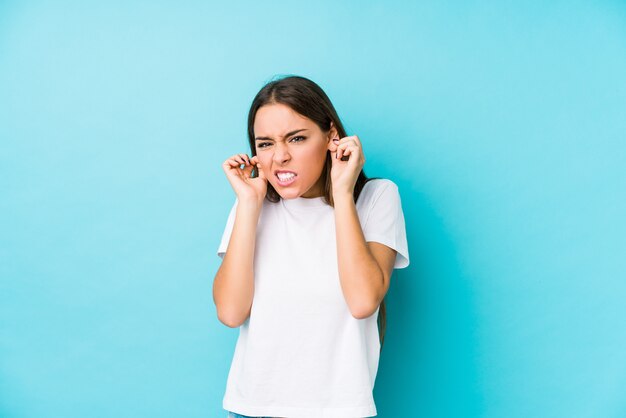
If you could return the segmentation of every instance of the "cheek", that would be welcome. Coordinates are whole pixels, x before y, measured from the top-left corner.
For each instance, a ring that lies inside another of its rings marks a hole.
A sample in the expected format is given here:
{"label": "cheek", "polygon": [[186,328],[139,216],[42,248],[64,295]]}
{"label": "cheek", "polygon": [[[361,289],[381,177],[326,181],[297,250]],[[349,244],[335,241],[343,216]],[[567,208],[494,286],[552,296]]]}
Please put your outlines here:
{"label": "cheek", "polygon": [[263,153],[259,154],[257,151],[257,155],[258,159],[264,169],[265,168],[270,169],[271,167],[272,159],[271,155],[268,155],[268,153]]}
{"label": "cheek", "polygon": [[269,182],[275,185],[277,185],[278,180],[274,174],[273,175],[273,170],[277,168],[273,158],[274,154],[268,151],[257,154],[259,161],[262,166],[264,170],[265,175]]}
{"label": "cheek", "polygon": [[312,165],[317,165],[321,162],[325,161],[328,151],[327,147],[323,146],[316,146],[308,149],[303,152],[301,156],[303,160],[307,161]]}

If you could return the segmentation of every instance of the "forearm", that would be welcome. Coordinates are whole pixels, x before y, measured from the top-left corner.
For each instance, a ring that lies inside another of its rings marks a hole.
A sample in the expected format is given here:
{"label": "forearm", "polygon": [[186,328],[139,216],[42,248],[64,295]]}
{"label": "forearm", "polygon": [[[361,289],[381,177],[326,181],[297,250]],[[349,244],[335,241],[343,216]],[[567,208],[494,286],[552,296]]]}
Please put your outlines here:
{"label": "forearm", "polygon": [[340,280],[343,293],[350,310],[355,318],[364,318],[372,314],[375,309],[375,305],[384,289],[384,281],[383,274],[375,259],[369,250],[361,227],[356,208],[352,195],[346,194],[338,196],[333,195],[335,218],[338,266]]}
{"label": "forearm", "polygon": [[260,211],[260,207],[252,203],[240,201],[237,206],[235,220],[228,246],[221,265],[215,276],[213,287],[213,296],[219,320],[230,327],[237,327],[247,319],[252,303],[254,291],[254,271],[253,267],[257,225]]}

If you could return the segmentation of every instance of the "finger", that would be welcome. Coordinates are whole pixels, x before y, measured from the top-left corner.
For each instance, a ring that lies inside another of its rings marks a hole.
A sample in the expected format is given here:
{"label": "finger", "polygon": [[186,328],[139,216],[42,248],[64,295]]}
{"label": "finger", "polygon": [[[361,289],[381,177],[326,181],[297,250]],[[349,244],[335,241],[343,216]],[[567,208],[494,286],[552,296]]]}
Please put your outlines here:
{"label": "finger", "polygon": [[224,161],[223,165],[229,165],[234,162],[236,165],[237,161],[236,159],[237,157],[238,156],[234,155],[229,157]]}
{"label": "finger", "polygon": [[337,153],[337,159],[342,159],[343,156],[346,155],[345,152],[346,149],[350,144],[346,142],[345,142],[336,147],[338,148]]}
{"label": "finger", "polygon": [[345,142],[338,147],[339,148],[341,148],[343,150],[342,155],[349,155],[350,152],[346,152],[346,150],[350,149],[357,150],[360,148],[354,141],[355,140],[350,140],[349,142]]}
{"label": "finger", "polygon": [[357,145],[352,145],[349,147],[351,155],[353,152],[355,155],[359,155],[357,154],[361,153],[361,147]]}
{"label": "finger", "polygon": [[231,157],[231,158],[236,160],[237,161],[241,164],[247,164],[245,158],[243,157],[246,157],[246,154],[240,153],[242,154],[236,154]]}
{"label": "finger", "polygon": [[240,165],[240,163],[233,158],[230,158],[226,160],[223,165],[226,168],[231,169],[235,167],[239,167]]}
{"label": "finger", "polygon": [[243,176],[244,172],[241,167],[241,163],[238,161],[234,159],[229,159],[228,161],[228,165],[224,165],[224,171],[228,174],[233,174],[239,176]]}
{"label": "finger", "polygon": [[246,164],[250,164],[250,161],[248,155],[244,153],[240,153],[242,154],[237,154],[243,159],[248,163]]}
{"label": "finger", "polygon": [[248,158],[249,164],[254,167],[258,164],[258,158],[257,156],[253,156]]}
{"label": "finger", "polygon": [[258,177],[262,178],[263,180],[267,180],[266,176],[261,164],[258,160],[258,157],[256,156],[252,158],[255,161],[258,175]]}
{"label": "finger", "polygon": [[231,163],[235,162],[232,165],[240,166],[243,163],[240,161],[240,157],[236,156],[238,155],[233,155],[235,156],[231,156],[227,161]]}
{"label": "finger", "polygon": [[359,159],[359,154],[360,150],[359,147],[355,146],[352,146],[347,149],[347,155],[350,155],[350,159],[355,161],[356,163]]}
{"label": "finger", "polygon": [[267,178],[264,171],[261,166],[257,166],[258,176],[258,177],[262,178],[262,179],[267,181]]}
{"label": "finger", "polygon": [[359,151],[359,147],[355,146],[357,145],[348,144],[343,151],[342,156],[347,158],[339,158],[343,161],[347,161],[350,159],[357,160],[357,158],[350,158],[351,155],[358,155]]}
{"label": "finger", "polygon": [[243,157],[240,156],[242,155],[236,155],[235,158],[240,164],[246,165],[246,163]]}
{"label": "finger", "polygon": [[243,171],[246,175],[246,177],[251,177],[252,172],[254,168],[255,167],[251,164],[247,164],[243,169]]}

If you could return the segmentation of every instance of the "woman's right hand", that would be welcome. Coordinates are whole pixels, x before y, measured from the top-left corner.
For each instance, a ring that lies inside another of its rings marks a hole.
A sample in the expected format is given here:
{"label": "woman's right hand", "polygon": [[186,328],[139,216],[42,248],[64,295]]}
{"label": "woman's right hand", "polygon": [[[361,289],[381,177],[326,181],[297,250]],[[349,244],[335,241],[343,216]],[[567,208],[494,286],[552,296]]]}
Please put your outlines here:
{"label": "woman's right hand", "polygon": [[[250,159],[247,154],[241,154],[236,154],[225,160],[222,166],[227,178],[236,194],[239,201],[248,200],[252,200],[260,204],[262,203],[267,191],[267,180],[256,155]],[[251,176],[254,166],[256,166],[258,175],[254,179]],[[240,168],[241,164],[246,167]]]}

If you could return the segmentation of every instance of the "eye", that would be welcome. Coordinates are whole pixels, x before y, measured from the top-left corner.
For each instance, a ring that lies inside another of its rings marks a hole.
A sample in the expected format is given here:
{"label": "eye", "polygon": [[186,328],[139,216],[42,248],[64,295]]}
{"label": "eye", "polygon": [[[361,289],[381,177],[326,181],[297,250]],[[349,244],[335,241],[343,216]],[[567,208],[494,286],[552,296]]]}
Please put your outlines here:
{"label": "eye", "polygon": [[[295,140],[300,139],[300,140],[294,142],[301,142],[307,138],[303,136],[296,136],[291,139],[290,142]],[[265,148],[267,144],[268,145],[272,145],[271,144],[270,142],[262,142],[258,144],[257,143],[257,148]]]}

